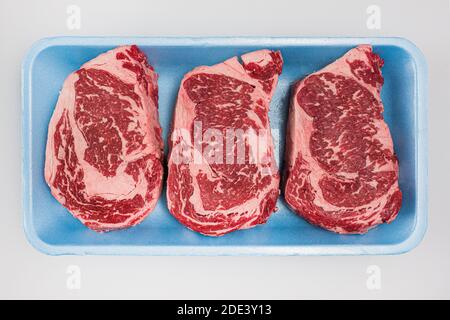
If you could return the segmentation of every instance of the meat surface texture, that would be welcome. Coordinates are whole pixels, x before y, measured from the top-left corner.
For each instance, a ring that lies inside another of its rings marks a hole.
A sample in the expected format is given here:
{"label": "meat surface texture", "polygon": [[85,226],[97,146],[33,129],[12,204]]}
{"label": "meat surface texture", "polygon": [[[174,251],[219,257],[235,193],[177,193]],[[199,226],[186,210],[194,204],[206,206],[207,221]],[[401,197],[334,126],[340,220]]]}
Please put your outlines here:
{"label": "meat surface texture", "polygon": [[338,233],[364,233],[379,224],[393,221],[401,208],[402,196],[398,183],[398,163],[389,129],[383,118],[383,106],[380,93],[384,80],[380,71],[384,62],[372,49],[371,45],[361,45],[351,50],[338,60],[321,70],[306,77],[295,86],[293,91],[289,116],[286,151],[285,185],[284,189],[286,202],[301,216],[311,223]]}
{"label": "meat surface texture", "polygon": [[269,105],[281,72],[283,61],[280,53],[267,50],[261,50],[241,55],[241,63],[236,56],[214,66],[200,66],[185,75],[180,86],[172,124],[168,165],[167,200],[170,213],[187,227],[208,236],[220,236],[235,230],[249,228],[266,222],[269,217],[276,209],[276,202],[279,195],[279,175],[274,156],[273,145],[268,116]]}
{"label": "meat surface texture", "polygon": [[69,75],[65,81],[52,117],[49,124],[45,164],[45,178],[54,197],[87,227],[99,232],[125,228],[138,224],[153,210],[161,192],[163,171],[162,164],[162,148],[161,129],[158,118],[158,98],[157,75],[149,64],[145,55],[137,46],[122,46],[105,53],[86,63],[77,71]]}

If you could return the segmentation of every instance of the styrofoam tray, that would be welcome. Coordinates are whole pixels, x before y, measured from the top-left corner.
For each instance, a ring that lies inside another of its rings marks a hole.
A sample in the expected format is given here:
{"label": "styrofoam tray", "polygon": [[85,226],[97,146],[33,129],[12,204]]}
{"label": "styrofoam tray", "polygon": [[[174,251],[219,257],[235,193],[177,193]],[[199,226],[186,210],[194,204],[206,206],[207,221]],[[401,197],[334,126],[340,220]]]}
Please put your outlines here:
{"label": "styrofoam tray", "polygon": [[[58,37],[40,40],[31,47],[23,63],[23,193],[24,227],[28,239],[35,248],[48,254],[180,255],[329,255],[391,254],[406,252],[417,245],[425,233],[427,221],[427,70],[423,55],[411,42],[398,38],[174,38],[128,37]],[[129,229],[100,234],[90,230],[69,214],[66,209],[53,198],[44,179],[44,160],[48,124],[65,78],[87,61],[118,45],[137,44],[146,54],[159,75],[159,101],[160,119],[166,143],[171,118],[180,81],[185,73],[197,66],[215,64],[235,55],[263,48],[280,49],[284,60],[283,71],[271,105],[270,118],[272,128],[280,131],[280,139],[275,146],[279,167],[283,169],[284,139],[290,87],[294,82],[332,62],[354,46],[365,43],[373,44],[375,51],[386,61],[382,71],[386,81],[381,94],[385,108],[384,116],[390,127],[400,165],[400,187],[403,193],[403,204],[397,219],[389,225],[382,225],[363,235],[339,235],[308,224],[288,208],[282,196],[278,200],[278,212],[272,215],[267,224],[250,229],[234,232],[218,238],[207,237],[189,230],[176,221],[168,212],[164,191],[155,209],[140,225]]]}

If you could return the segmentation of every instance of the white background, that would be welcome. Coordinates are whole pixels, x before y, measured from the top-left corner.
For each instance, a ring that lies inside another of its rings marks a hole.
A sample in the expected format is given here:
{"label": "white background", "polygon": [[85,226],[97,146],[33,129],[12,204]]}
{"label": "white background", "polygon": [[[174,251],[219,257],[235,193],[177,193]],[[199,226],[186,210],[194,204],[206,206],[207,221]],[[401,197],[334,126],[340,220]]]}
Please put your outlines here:
{"label": "white background", "polygon": [[[1,147],[0,168],[2,174],[0,188],[0,298],[237,298],[273,299],[282,298],[450,298],[450,214],[448,205],[450,177],[450,4],[449,0],[407,1],[329,1],[317,0],[299,1],[277,0],[271,1],[219,0],[139,1],[135,0],[103,1],[33,1],[1,0],[0,5],[0,129]],[[51,257],[39,253],[26,242],[22,227],[21,192],[20,70],[22,58],[32,43],[43,37],[57,35],[259,35],[294,36],[399,36],[412,40],[425,54],[429,67],[429,186],[429,227],[423,242],[410,253],[398,256],[313,257],[137,257],[77,256]],[[69,30],[66,24],[66,9],[71,3],[81,7],[81,30]],[[368,30],[366,9],[371,3],[381,7],[381,30]],[[81,273],[81,288],[76,291],[67,288],[67,268],[71,265],[79,266]],[[369,290],[366,283],[369,276],[366,272],[369,265],[379,266],[381,273],[381,289]]]}

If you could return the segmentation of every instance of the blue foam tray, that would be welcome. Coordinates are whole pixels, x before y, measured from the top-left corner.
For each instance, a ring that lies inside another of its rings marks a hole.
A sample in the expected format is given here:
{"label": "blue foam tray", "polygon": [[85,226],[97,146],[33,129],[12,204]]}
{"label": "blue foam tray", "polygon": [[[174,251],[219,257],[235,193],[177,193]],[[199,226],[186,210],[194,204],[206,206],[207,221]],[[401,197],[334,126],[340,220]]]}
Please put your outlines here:
{"label": "blue foam tray", "polygon": [[[325,38],[229,37],[207,38],[103,37],[57,37],[40,40],[31,47],[23,63],[23,147],[23,197],[24,229],[30,243],[39,250],[50,255],[73,254],[150,255],[334,255],[393,254],[406,252],[418,245],[425,233],[427,222],[427,68],[423,55],[411,42],[400,38]],[[146,54],[159,75],[160,97],[159,101],[160,119],[166,143],[171,118],[180,81],[185,73],[197,66],[216,64],[230,57],[261,48],[280,49],[284,59],[284,66],[275,95],[271,104],[270,118],[272,129],[280,129],[281,137],[275,146],[278,163],[281,169],[283,165],[284,139],[290,87],[294,82],[332,62],[354,46],[364,43],[372,44],[375,50],[385,61],[383,72],[385,83],[381,93],[385,108],[384,116],[390,127],[400,164],[400,186],[404,196],[403,205],[397,219],[389,225],[382,225],[363,235],[339,235],[310,225],[290,210],[281,196],[278,201],[278,212],[272,215],[267,224],[250,229],[234,232],[218,238],[207,237],[189,230],[176,221],[167,210],[164,190],[154,211],[140,224],[130,229],[101,234],[91,231],[74,218],[52,196],[44,178],[44,159],[48,124],[65,78],[87,61],[118,45],[137,44]]]}

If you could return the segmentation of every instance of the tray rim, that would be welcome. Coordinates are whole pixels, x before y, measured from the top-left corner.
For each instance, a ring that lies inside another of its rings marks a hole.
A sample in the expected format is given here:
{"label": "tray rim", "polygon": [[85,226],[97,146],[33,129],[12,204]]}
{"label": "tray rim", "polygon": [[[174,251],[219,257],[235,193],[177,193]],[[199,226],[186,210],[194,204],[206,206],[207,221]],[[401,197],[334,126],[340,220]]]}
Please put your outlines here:
{"label": "tray rim", "polygon": [[[39,39],[33,44],[24,57],[22,64],[22,83],[21,87],[22,103],[22,142],[21,146],[22,160],[22,192],[23,228],[28,241],[36,250],[49,255],[126,255],[130,256],[149,255],[165,256],[182,255],[207,255],[212,256],[235,255],[267,255],[274,256],[297,255],[384,255],[405,253],[418,246],[424,237],[428,222],[428,101],[428,69],[425,57],[418,47],[409,40],[399,37],[280,37],[250,36],[242,37],[226,36],[210,37],[188,36],[184,37],[176,36],[161,37],[147,36],[130,37],[114,36],[58,36]],[[32,69],[34,61],[41,52],[50,47],[70,45],[77,46],[114,46],[131,43],[146,45],[164,46],[253,45],[264,43],[287,46],[310,45],[355,45],[368,42],[373,45],[390,45],[398,47],[409,53],[413,59],[417,76],[415,85],[417,90],[414,99],[417,110],[414,124],[417,131],[416,150],[416,185],[417,205],[415,226],[409,237],[400,243],[383,245],[320,245],[316,246],[306,245],[218,246],[189,246],[169,245],[165,246],[131,245],[112,246],[108,245],[91,245],[87,246],[71,245],[51,245],[40,239],[31,222],[32,185],[31,180],[31,155],[29,149],[32,134],[31,97],[31,88]]]}

